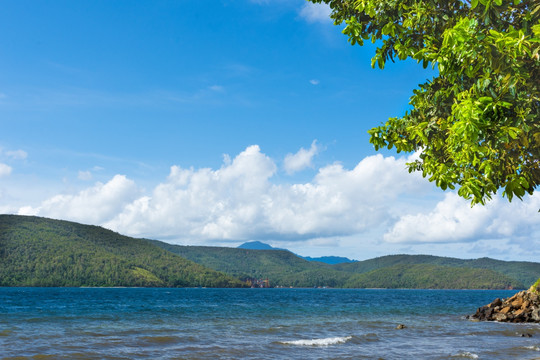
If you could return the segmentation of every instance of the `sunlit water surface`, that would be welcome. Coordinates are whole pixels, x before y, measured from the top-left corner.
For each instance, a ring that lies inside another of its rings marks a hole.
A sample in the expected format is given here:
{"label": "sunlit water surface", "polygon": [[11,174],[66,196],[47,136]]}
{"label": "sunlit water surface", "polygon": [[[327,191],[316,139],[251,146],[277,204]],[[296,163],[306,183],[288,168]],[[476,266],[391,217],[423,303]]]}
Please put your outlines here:
{"label": "sunlit water surface", "polygon": [[[477,307],[488,303],[497,297],[510,297],[515,291],[386,290],[296,289],[184,289],[64,288],[0,288],[0,359],[307,359],[540,359],[540,326],[536,324],[512,324],[488,322],[473,322],[465,319],[465,315],[474,313]],[[397,324],[403,324],[407,327],[398,331]]]}

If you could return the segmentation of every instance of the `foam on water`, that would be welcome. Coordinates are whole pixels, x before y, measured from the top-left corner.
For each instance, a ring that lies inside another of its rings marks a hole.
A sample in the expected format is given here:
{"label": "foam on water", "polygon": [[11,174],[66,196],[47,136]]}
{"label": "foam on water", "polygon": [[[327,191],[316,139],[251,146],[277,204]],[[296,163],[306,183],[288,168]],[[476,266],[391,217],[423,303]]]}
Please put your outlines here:
{"label": "foam on water", "polygon": [[460,358],[477,359],[480,357],[476,354],[469,352],[461,352],[456,355],[453,357]]}
{"label": "foam on water", "polygon": [[[479,304],[514,295],[509,291],[355,290],[341,289],[268,289],[257,291],[250,289],[89,289],[67,288],[0,288],[0,359],[21,358],[71,359],[75,358],[100,359],[167,360],[173,358],[209,360],[222,359],[269,360],[321,358],[328,359],[391,359],[402,358],[434,360],[443,357],[457,360],[472,359],[505,360],[519,358],[534,358],[539,354],[537,338],[540,328],[513,324],[464,321],[461,315],[473,312]],[[400,323],[408,325],[403,331],[394,329]],[[532,333],[532,338],[515,336],[523,333]]]}
{"label": "foam on water", "polygon": [[332,345],[345,343],[353,337],[351,335],[346,337],[336,337],[317,339],[305,339],[280,342],[283,344],[289,345],[304,346],[328,346]]}

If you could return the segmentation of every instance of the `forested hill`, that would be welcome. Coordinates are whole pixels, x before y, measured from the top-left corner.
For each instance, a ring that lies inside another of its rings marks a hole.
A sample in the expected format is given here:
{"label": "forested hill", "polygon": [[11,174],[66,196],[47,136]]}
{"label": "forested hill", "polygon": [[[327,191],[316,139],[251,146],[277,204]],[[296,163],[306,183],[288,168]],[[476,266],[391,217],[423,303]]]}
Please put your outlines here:
{"label": "forested hill", "polygon": [[392,267],[398,265],[412,266],[413,265],[432,265],[456,268],[467,268],[492,270],[505,275],[520,282],[527,287],[534,283],[540,276],[540,263],[533,262],[502,261],[489,258],[469,259],[467,260],[455,258],[426,255],[390,255],[372,259],[350,263],[335,264],[334,268],[341,271],[345,271],[355,273],[367,273],[373,271]]}
{"label": "forested hill", "polygon": [[514,273],[527,276],[518,277],[508,276],[505,266],[500,266],[500,271],[488,267],[482,268],[475,268],[443,262],[448,258],[431,257],[442,260],[440,264],[421,263],[413,261],[407,264],[400,262],[407,258],[414,260],[415,256],[399,256],[400,261],[396,261],[397,258],[392,256],[352,263],[331,265],[318,262],[311,262],[301,258],[286,250],[253,250],[234,248],[195,246],[180,246],[154,241],[156,245],[193,261],[242,279],[255,278],[268,279],[273,286],[314,287],[322,286],[354,288],[420,288],[443,289],[489,289],[522,288],[528,287],[532,282],[524,283],[520,278],[538,278],[540,274],[540,264],[532,263],[539,266],[538,271],[525,267],[522,272],[514,271]]}
{"label": "forested hill", "polygon": [[332,269],[331,265],[315,262],[310,262],[301,258],[287,250],[259,250],[236,248],[197,246],[180,246],[154,241],[155,245],[193,261],[242,279],[269,279],[271,286],[298,287],[317,287],[321,286],[336,287],[342,287],[352,274]]}
{"label": "forested hill", "polygon": [[28,216],[0,215],[0,286],[94,286],[193,287],[197,286],[218,287],[232,287],[245,286],[241,282],[229,276],[185,259],[153,245],[146,240],[130,238],[96,226],[81,225],[76,223]]}
{"label": "forested hill", "polygon": [[247,281],[269,280],[270,286],[297,287],[403,288],[461,289],[496,289],[529,287],[540,275],[540,263],[507,262],[490,259],[465,260],[427,256],[396,255],[350,263],[333,265],[305,260],[286,250],[255,250],[235,248],[173,245],[155,240],[130,238],[100,227],[30,216],[0,215],[0,286],[90,286],[231,287],[246,286]]}

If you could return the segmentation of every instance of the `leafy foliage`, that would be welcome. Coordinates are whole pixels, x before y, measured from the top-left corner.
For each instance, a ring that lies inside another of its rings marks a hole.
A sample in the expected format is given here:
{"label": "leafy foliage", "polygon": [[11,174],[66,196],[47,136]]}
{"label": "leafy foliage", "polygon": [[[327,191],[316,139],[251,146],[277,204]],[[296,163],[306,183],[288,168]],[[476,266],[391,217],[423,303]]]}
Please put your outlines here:
{"label": "leafy foliage", "polygon": [[345,285],[345,287],[358,288],[418,288],[441,289],[490,289],[513,288],[522,288],[523,284],[507,276],[505,276],[492,270],[482,269],[460,268],[451,267],[428,264],[417,264],[415,265],[396,265],[353,276]]}
{"label": "leafy foliage", "polygon": [[0,286],[142,286],[189,287],[196,286],[219,287],[232,287],[243,286],[243,283],[228,276],[187,260],[150,244],[147,240],[130,238],[96,226],[90,226],[69,222],[41,218],[10,215],[0,215]]}
{"label": "leafy foliage", "polygon": [[530,291],[535,294],[540,295],[540,278],[531,286]]}
{"label": "leafy foliage", "polygon": [[458,193],[473,203],[483,203],[500,189],[509,201],[515,196],[521,199],[526,193],[532,194],[540,181],[540,2],[533,0],[308,0],[315,3],[326,2],[332,9],[332,16],[336,25],[345,23],[344,34],[348,36],[350,43],[362,45],[366,39],[379,44],[371,64],[382,69],[388,61],[411,59],[438,69],[438,75],[415,90],[410,100],[412,109],[400,118],[391,118],[383,125],[370,130],[371,140],[376,149],[387,147],[407,152],[419,151],[419,159],[409,164],[409,171],[420,171],[442,189],[459,187]]}

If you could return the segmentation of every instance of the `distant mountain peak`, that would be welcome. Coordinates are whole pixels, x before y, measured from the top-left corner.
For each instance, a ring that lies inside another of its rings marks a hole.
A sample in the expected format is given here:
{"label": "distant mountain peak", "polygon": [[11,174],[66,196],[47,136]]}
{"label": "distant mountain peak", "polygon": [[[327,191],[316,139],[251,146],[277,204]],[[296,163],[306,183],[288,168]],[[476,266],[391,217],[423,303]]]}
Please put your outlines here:
{"label": "distant mountain peak", "polygon": [[310,261],[315,261],[322,262],[328,264],[335,265],[333,264],[349,263],[356,262],[356,260],[352,260],[348,258],[344,257],[336,256],[329,256],[315,257],[311,257],[307,256],[309,257],[301,257],[304,259]]}
{"label": "distant mountain peak", "polygon": [[270,245],[259,241],[249,241],[251,242],[246,242],[237,247],[243,249],[256,250],[278,250]]}
{"label": "distant mountain peak", "polygon": [[[306,257],[295,254],[297,256],[303,259],[308,261],[312,261],[321,262],[329,264],[336,264],[353,262],[356,260],[351,260],[347,258],[343,257],[335,256],[311,257],[308,256]],[[280,250],[291,251],[286,249],[272,247],[271,245],[258,241],[251,241],[241,244],[238,248],[250,250]]]}

